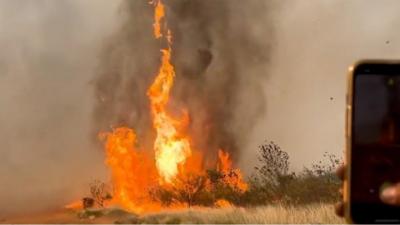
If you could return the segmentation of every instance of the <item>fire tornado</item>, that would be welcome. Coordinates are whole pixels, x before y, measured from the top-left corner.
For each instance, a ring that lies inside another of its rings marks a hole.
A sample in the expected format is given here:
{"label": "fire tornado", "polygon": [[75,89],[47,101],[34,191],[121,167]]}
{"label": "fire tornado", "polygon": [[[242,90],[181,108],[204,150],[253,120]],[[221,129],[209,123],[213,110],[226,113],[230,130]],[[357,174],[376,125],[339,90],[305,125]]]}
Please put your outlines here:
{"label": "fire tornado", "polygon": [[175,119],[167,112],[166,108],[170,98],[170,92],[173,86],[175,75],[174,66],[170,63],[172,50],[172,34],[165,22],[163,27],[161,23],[165,18],[164,6],[160,0],[153,2],[155,6],[155,16],[154,33],[156,38],[166,38],[168,43],[168,48],[161,50],[162,56],[161,65],[158,73],[153,83],[148,90],[148,94],[151,105],[151,109],[153,122],[153,126],[157,133],[156,139],[154,143],[155,156],[157,168],[160,175],[165,182],[170,183],[175,178],[178,173],[178,166],[183,164],[191,153],[190,143],[185,134],[177,132],[179,128],[184,126],[184,120]]}
{"label": "fire tornado", "polygon": [[[154,21],[153,25],[154,37],[167,46],[160,49],[161,55],[161,64],[153,82],[147,91],[152,121],[152,129],[156,134],[152,151],[147,151],[138,147],[135,131],[127,127],[116,128],[110,133],[101,134],[106,138],[106,163],[111,169],[114,192],[112,203],[120,205],[129,211],[140,212],[156,211],[163,208],[160,202],[154,200],[150,195],[150,190],[157,186],[177,188],[186,185],[183,181],[194,174],[203,175],[207,172],[202,162],[203,156],[202,151],[191,149],[191,137],[184,131],[189,123],[189,116],[185,109],[181,109],[182,117],[177,119],[168,110],[168,105],[171,99],[170,95],[176,76],[174,66],[171,62],[173,36],[168,26],[165,15],[165,7],[162,0],[155,0],[150,3],[154,8]],[[222,174],[227,174],[222,181],[244,192],[247,188],[247,184],[243,181],[240,170],[231,168],[231,162],[228,154],[220,150],[218,167]],[[169,208],[181,208],[185,206],[180,203],[172,203]]]}

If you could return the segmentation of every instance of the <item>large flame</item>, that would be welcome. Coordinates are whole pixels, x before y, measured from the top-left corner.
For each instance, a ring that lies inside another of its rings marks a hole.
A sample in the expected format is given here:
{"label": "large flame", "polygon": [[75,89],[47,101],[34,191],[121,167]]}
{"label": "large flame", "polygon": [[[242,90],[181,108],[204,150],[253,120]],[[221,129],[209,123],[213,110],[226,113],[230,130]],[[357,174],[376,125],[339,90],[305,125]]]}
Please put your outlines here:
{"label": "large flame", "polygon": [[241,192],[244,192],[248,190],[248,186],[246,182],[244,182],[241,172],[239,169],[234,169],[232,166],[232,162],[228,153],[223,151],[224,150],[219,150],[218,154],[219,158],[218,171],[222,173],[224,183]]}
{"label": "large flame", "polygon": [[156,38],[165,37],[169,47],[161,50],[162,56],[161,65],[158,73],[153,83],[150,87],[148,91],[153,119],[153,126],[157,133],[156,139],[154,143],[155,157],[158,172],[162,179],[161,182],[171,183],[174,178],[178,175],[178,166],[183,165],[192,152],[189,140],[186,135],[181,132],[179,134],[178,130],[186,125],[187,121],[187,113],[181,120],[171,117],[166,109],[170,96],[170,92],[174,82],[175,74],[174,66],[171,64],[172,42],[172,33],[168,28],[166,23],[164,23],[164,29],[161,29],[161,20],[165,20],[165,8],[161,0],[154,0],[155,12],[154,34]]}
{"label": "large flame", "polygon": [[107,138],[106,143],[106,164],[111,168],[114,192],[113,201],[118,204],[131,211],[140,212],[159,209],[159,204],[152,202],[147,191],[143,191],[153,186],[157,183],[158,175],[151,156],[147,152],[136,149],[136,135],[132,129],[123,127],[115,129],[112,133],[106,134]]}
{"label": "large flame", "polygon": [[[168,187],[179,186],[184,178],[196,174],[205,175],[205,169],[203,168],[201,151],[193,151],[189,136],[184,131],[188,124],[189,114],[183,110],[183,118],[175,118],[168,112],[167,108],[170,98],[170,93],[174,83],[175,75],[174,67],[171,62],[172,46],[172,32],[168,29],[165,19],[165,8],[161,0],[153,0],[152,4],[155,8],[153,29],[155,38],[159,39],[164,38],[167,44],[166,48],[161,49],[161,64],[157,75],[147,92],[149,99],[152,118],[152,124],[156,134],[152,152],[144,149],[138,149],[135,131],[126,127],[117,128],[110,132],[102,135],[106,140],[106,164],[111,168],[114,191],[112,203],[118,204],[130,211],[139,212],[157,211],[162,207],[160,203],[151,198],[149,190],[159,185]],[[232,163],[227,152],[220,150],[219,155],[218,171],[224,175],[223,182],[243,192],[247,190],[247,185],[243,180],[239,169],[232,169]],[[224,200],[220,200],[221,205],[230,205]],[[174,205],[174,209],[183,205]]]}
{"label": "large flame", "polygon": [[178,173],[178,166],[184,164],[186,160],[192,153],[189,140],[182,134],[178,134],[178,129],[184,126],[186,119],[178,120],[171,117],[166,110],[166,107],[168,103],[170,93],[174,80],[175,74],[173,65],[170,62],[171,52],[171,48],[161,50],[162,54],[162,64],[155,80],[148,91],[148,95],[150,99],[152,115],[153,117],[153,125],[156,130],[157,134],[154,146],[157,169],[159,173],[165,182],[170,183],[174,177],[176,177]]}

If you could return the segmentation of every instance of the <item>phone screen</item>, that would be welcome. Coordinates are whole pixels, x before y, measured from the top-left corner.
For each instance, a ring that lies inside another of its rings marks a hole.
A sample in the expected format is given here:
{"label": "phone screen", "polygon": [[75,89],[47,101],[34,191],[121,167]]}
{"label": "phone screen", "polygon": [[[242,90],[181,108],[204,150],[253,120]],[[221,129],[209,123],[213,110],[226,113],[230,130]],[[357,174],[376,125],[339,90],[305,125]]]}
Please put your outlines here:
{"label": "phone screen", "polygon": [[380,192],[389,185],[400,182],[400,70],[400,66],[382,65],[364,65],[355,70],[353,85],[352,127],[351,174],[350,189],[351,204],[350,209],[353,221],[359,223],[383,223],[400,222],[400,207],[390,206],[383,203],[380,199]]}

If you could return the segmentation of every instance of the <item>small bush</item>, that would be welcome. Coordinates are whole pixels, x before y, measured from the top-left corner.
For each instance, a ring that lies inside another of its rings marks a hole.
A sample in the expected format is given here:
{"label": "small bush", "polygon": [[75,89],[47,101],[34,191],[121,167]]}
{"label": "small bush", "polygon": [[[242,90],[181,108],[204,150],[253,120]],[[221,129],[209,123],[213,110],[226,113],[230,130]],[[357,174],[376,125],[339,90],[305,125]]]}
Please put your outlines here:
{"label": "small bush", "polygon": [[207,200],[210,198],[209,194],[205,190],[207,178],[205,175],[191,174],[184,177],[179,177],[174,181],[174,185],[171,186],[167,185],[160,185],[150,190],[150,196],[156,201],[161,202],[164,206],[168,206],[174,203],[185,203],[189,208],[194,205],[208,205],[208,202],[213,200]]}
{"label": "small bush", "polygon": [[242,198],[244,193],[237,188],[235,186],[225,182],[226,175],[217,170],[208,170],[206,174],[192,174],[183,178],[177,178],[175,181],[173,186],[163,186],[161,185],[154,188],[150,191],[150,195],[153,199],[155,201],[161,202],[163,205],[168,206],[174,203],[185,203],[189,208],[194,205],[205,206],[215,206],[216,201],[223,199],[235,204],[241,204]]}
{"label": "small bush", "polygon": [[250,189],[244,196],[242,202],[248,205],[261,205],[274,203],[287,204],[306,204],[318,202],[322,202],[329,203],[339,201],[339,195],[338,190],[340,186],[340,182],[334,173],[335,169],[339,166],[341,160],[332,154],[324,153],[324,159],[311,166],[311,169],[306,168],[300,173],[289,172],[289,155],[273,142],[259,146],[259,151],[260,155],[259,159],[260,167],[255,167],[255,174],[250,178],[249,183]]}
{"label": "small bush", "polygon": [[90,184],[90,192],[92,196],[92,198],[96,203],[98,206],[103,207],[104,207],[104,202],[108,200],[112,199],[112,197],[110,189],[107,184],[98,180],[96,180]]}

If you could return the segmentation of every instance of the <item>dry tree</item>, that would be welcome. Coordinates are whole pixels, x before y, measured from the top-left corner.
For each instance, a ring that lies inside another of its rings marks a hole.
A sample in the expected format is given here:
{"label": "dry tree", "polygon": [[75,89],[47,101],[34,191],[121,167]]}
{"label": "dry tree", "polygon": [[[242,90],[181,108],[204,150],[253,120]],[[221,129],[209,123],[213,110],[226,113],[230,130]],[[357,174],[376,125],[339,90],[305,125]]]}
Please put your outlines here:
{"label": "dry tree", "polygon": [[105,183],[98,180],[94,180],[90,185],[90,192],[93,199],[98,206],[103,207],[104,207],[104,202],[112,198],[111,192],[109,186]]}

